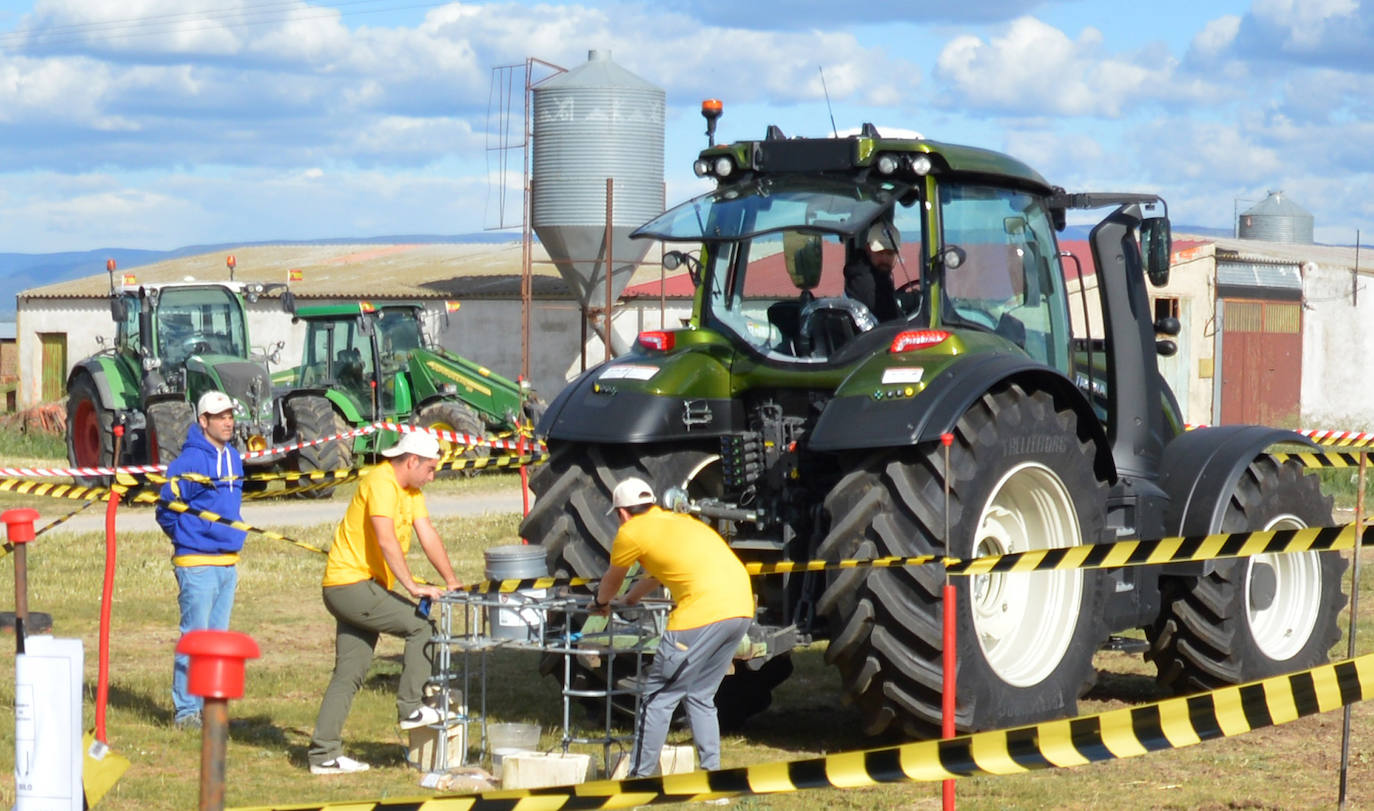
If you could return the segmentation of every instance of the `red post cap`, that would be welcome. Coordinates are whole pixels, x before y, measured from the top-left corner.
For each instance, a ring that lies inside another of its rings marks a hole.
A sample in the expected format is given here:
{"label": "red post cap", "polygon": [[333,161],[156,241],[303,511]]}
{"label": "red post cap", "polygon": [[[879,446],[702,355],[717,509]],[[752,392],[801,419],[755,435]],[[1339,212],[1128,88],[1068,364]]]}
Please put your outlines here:
{"label": "red post cap", "polygon": [[946,448],[952,445],[954,438],[954,434],[946,432],[942,434],[940,438],[942,443]]}
{"label": "red post cap", "polygon": [[6,525],[8,540],[14,543],[25,543],[35,539],[34,523],[39,516],[38,510],[30,508],[16,508],[0,513],[0,520]]}
{"label": "red post cap", "polygon": [[188,687],[192,694],[208,698],[233,699],[243,696],[245,673],[244,660],[261,656],[258,646],[250,636],[237,632],[213,630],[199,630],[189,632],[182,636],[175,651],[189,656]]}

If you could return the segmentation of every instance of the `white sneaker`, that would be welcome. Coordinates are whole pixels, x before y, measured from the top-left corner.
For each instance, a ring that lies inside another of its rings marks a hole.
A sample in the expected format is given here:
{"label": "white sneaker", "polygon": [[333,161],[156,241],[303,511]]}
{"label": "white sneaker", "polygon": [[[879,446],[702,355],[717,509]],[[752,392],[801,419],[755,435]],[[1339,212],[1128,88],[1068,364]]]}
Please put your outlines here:
{"label": "white sneaker", "polygon": [[361,772],[369,770],[371,765],[345,756],[340,755],[333,760],[318,764],[312,764],[310,768],[311,773],[316,775],[345,774]]}
{"label": "white sneaker", "polygon": [[451,709],[446,717],[437,709],[426,705],[422,705],[408,716],[400,721],[399,725],[402,730],[408,730],[417,728],[437,725],[444,722],[451,722],[458,717]]}

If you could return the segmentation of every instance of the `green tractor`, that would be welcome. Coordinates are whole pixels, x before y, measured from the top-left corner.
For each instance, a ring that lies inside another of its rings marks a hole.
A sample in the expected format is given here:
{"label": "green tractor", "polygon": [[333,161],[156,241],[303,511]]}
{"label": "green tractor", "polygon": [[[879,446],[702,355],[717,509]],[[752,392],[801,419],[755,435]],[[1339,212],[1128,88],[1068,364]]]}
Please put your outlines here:
{"label": "green tractor", "polygon": [[[254,301],[265,292],[262,284],[235,282],[188,282],[131,285],[115,289],[111,264],[111,312],[117,328],[114,344],[76,364],[67,378],[67,456],[74,467],[89,468],[113,465],[115,444],[112,427],[118,422],[126,428],[119,461],[134,464],[167,464],[178,456],[193,418],[193,404],[206,390],[219,389],[235,399],[235,446],[242,452],[261,450],[282,438],[265,356],[251,352],[244,301]],[[78,475],[79,482],[93,485],[108,478],[97,474]],[[269,458],[249,465],[269,468],[277,461]]]}
{"label": "green tractor", "polygon": [[[935,554],[962,558],[1130,539],[1331,525],[1333,512],[1314,475],[1269,453],[1280,443],[1311,444],[1293,431],[1236,425],[1185,431],[1156,359],[1176,349],[1177,319],[1153,320],[1146,282],[1167,282],[1172,243],[1165,201],[1150,194],[1065,194],[1023,163],[997,152],[915,138],[886,138],[868,124],[856,136],[788,139],[772,126],[764,139],[709,146],[694,164],[717,188],[657,216],[632,235],[689,245],[664,257],[666,265],[687,267],[697,288],[688,327],[641,333],[632,352],[582,373],[554,399],[539,426],[552,457],[531,479],[536,500],[520,535],[544,546],[552,574],[600,577],[617,527],[608,509],[614,484],[631,474],[652,482],[664,505],[711,521],[745,561],[809,561]],[[1344,560],[1336,553],[1307,553],[1149,567],[957,576],[958,728],[996,728],[1070,715],[1094,678],[1093,655],[1117,631],[1142,629],[1161,683],[1179,692],[1213,688],[1316,665],[1337,640]],[[723,714],[757,712],[791,669],[788,653],[798,644],[820,641],[867,733],[938,734],[941,720],[942,570],[936,567],[850,569],[755,578],[757,620],[716,700]],[[1056,237],[1071,210],[1105,209],[1090,235],[1105,334],[1074,337],[1070,295]],[[847,266],[860,273],[876,227],[895,245],[887,320],[843,291]]]}
{"label": "green tractor", "polygon": [[[294,387],[296,407],[287,409],[287,424],[329,422],[335,434],[383,419],[479,436],[515,430],[522,421],[536,420],[543,410],[532,390],[440,347],[424,328],[424,302],[362,303],[299,306],[293,316],[307,325],[302,364],[274,374],[276,385]],[[378,431],[371,434],[301,449],[302,465],[328,469],[351,466],[356,456],[383,451],[398,440],[396,432]],[[468,455],[487,455],[489,449],[475,446]]]}

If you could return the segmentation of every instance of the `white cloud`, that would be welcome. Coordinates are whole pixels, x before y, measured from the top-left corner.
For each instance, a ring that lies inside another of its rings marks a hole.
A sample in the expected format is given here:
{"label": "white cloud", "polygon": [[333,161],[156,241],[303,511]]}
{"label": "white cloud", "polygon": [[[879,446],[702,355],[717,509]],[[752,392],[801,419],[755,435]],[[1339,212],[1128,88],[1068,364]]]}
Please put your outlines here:
{"label": "white cloud", "polygon": [[998,110],[1010,113],[1118,117],[1137,107],[1141,102],[1193,96],[1205,91],[1200,81],[1179,82],[1174,75],[1175,60],[1150,54],[1134,57],[1101,55],[1102,34],[1088,26],[1073,40],[1059,29],[1030,17],[1022,17],[988,40],[970,34],[953,38],[939,54],[934,75],[944,86],[942,101],[945,105]]}

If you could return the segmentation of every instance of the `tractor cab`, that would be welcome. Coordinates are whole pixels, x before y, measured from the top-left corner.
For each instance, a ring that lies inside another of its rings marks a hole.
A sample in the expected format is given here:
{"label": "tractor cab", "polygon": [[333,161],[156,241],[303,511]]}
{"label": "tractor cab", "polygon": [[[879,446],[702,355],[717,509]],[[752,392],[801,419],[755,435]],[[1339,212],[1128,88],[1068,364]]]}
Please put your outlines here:
{"label": "tractor cab", "polygon": [[[842,366],[867,357],[905,331],[927,329],[996,334],[1046,365],[1068,372],[1070,356],[1067,300],[1046,188],[932,170],[931,143],[918,141],[869,141],[853,138],[754,142],[730,153],[750,156],[755,170],[730,169],[713,191],[683,203],[639,228],[632,236],[701,245],[699,257],[675,251],[673,261],[689,265],[699,283],[693,324],[725,334],[737,348],[774,366]],[[787,171],[786,154],[802,143],[870,155],[830,172],[815,172],[815,155],[797,171]],[[873,154],[881,145],[893,151]]]}

